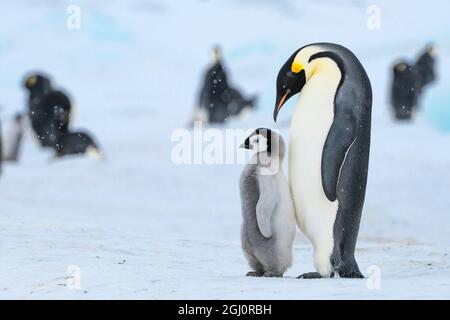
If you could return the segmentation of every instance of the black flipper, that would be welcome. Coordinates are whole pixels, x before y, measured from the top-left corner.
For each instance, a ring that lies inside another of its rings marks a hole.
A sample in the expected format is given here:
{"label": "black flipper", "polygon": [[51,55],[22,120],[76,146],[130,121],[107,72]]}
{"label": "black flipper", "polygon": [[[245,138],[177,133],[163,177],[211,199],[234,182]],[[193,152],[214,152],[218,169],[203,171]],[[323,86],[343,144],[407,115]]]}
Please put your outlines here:
{"label": "black flipper", "polygon": [[351,113],[340,114],[336,115],[327,137],[324,147],[322,157],[321,171],[322,175],[322,183],[325,194],[330,201],[335,201],[337,197],[337,186],[339,178],[340,170],[348,150],[354,141],[355,139],[355,116]]}

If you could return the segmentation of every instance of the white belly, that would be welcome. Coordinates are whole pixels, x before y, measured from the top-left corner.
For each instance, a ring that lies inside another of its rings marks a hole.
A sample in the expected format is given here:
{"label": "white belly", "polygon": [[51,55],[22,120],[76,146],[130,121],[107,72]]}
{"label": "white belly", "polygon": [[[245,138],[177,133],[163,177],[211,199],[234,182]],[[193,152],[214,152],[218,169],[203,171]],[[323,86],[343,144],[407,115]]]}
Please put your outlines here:
{"label": "white belly", "polygon": [[333,249],[333,231],[338,205],[337,201],[330,202],[324,192],[322,184],[321,163],[323,148],[334,117],[334,97],[337,86],[336,79],[331,83],[325,83],[332,81],[332,78],[321,79],[316,77],[307,82],[301,93],[292,119],[291,126],[289,154],[289,179],[296,212],[297,221],[301,230],[305,233],[312,242],[315,254],[315,266],[322,275],[331,273],[330,257]]}

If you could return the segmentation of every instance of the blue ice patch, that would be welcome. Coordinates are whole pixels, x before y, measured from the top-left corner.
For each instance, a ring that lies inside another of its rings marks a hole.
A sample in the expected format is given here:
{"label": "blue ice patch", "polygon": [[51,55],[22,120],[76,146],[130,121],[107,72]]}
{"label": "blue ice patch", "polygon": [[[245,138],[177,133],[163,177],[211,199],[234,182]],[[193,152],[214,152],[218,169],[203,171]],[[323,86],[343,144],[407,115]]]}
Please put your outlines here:
{"label": "blue ice patch", "polygon": [[234,48],[230,50],[227,54],[227,58],[232,59],[237,59],[235,60],[241,59],[257,54],[271,54],[275,52],[275,47],[272,43],[264,42],[254,42],[252,43],[247,43],[243,45]]}
{"label": "blue ice patch", "polygon": [[6,37],[6,35],[0,34],[0,55],[2,55],[7,52],[12,48],[12,44],[13,42],[11,38]]}
{"label": "blue ice patch", "polygon": [[131,35],[128,31],[121,27],[119,23],[111,16],[99,11],[95,11],[89,18],[89,25],[87,28],[89,35],[93,37],[95,40],[111,42],[124,43],[130,43],[132,39]]}
{"label": "blue ice patch", "polygon": [[440,90],[432,90],[426,91],[423,97],[424,113],[426,119],[432,123],[432,125],[441,131],[446,132],[450,132],[450,92],[449,92],[443,88]]}

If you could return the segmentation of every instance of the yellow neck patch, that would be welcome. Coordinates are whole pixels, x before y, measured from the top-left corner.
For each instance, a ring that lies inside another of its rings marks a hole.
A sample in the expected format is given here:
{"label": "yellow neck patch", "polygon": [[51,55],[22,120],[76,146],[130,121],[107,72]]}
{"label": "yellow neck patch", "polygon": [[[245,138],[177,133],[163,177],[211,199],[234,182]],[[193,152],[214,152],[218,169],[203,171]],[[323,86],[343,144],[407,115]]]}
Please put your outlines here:
{"label": "yellow neck patch", "polygon": [[303,65],[299,62],[294,60],[294,61],[291,67],[291,71],[294,73],[298,73],[304,69]]}

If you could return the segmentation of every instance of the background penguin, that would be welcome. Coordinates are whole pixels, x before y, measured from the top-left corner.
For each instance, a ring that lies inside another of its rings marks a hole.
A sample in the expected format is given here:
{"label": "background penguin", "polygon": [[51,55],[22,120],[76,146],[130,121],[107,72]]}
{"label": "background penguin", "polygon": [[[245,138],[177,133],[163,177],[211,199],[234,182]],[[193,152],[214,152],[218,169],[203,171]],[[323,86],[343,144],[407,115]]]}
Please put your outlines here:
{"label": "background penguin", "polygon": [[32,74],[26,78],[24,86],[29,92],[29,114],[31,122],[31,126],[37,137],[42,147],[55,147],[58,136],[66,131],[70,121],[71,103],[69,99],[63,92],[53,89],[49,78],[42,74]]}
{"label": "background penguin", "polygon": [[205,109],[207,113],[209,123],[222,123],[228,118],[228,102],[224,97],[226,94],[229,86],[228,85],[227,75],[221,60],[221,53],[219,48],[216,46],[213,50],[213,62],[210,68],[206,72],[204,78],[204,83],[200,93],[199,106]]}
{"label": "background penguin", "polygon": [[276,121],[279,110],[289,98],[300,93],[292,118],[290,130],[289,165],[289,180],[299,226],[312,242],[314,251],[314,262],[317,272],[304,273],[300,278],[332,277],[336,272],[340,277],[351,278],[363,278],[354,255],[364,201],[368,170],[371,124],[372,92],[370,81],[362,65],[353,53],[345,47],[330,43],[317,43],[308,45],[295,51],[280,70],[277,79],[277,93],[274,117]]}
{"label": "background penguin", "polygon": [[101,157],[101,153],[100,149],[97,144],[90,135],[84,132],[73,132],[67,131],[60,135],[55,149],[57,158],[68,155],[76,155],[88,153],[92,153],[97,156]]}
{"label": "background penguin", "polygon": [[419,86],[420,90],[421,90],[428,85],[432,83],[436,80],[435,65],[435,49],[432,45],[428,45],[425,50],[420,56],[415,65],[415,66],[419,80]]}
{"label": "background penguin", "polygon": [[241,114],[246,110],[252,110],[256,105],[257,97],[255,96],[248,98],[243,97],[241,93],[235,88],[229,87],[226,98],[229,102],[227,108],[228,114],[231,116],[237,116]]}
{"label": "background penguin", "polygon": [[393,75],[391,91],[391,104],[395,118],[398,120],[408,120],[412,118],[412,116],[416,110],[420,91],[420,82],[417,71],[414,67],[410,65],[405,61],[400,61],[393,66]]}
{"label": "background penguin", "polygon": [[5,161],[14,162],[18,161],[20,152],[21,143],[22,141],[24,128],[23,127],[23,115],[18,112],[15,116],[13,121],[7,129],[4,140],[3,154],[3,160]]}
{"label": "background penguin", "polygon": [[251,109],[255,106],[256,96],[249,99],[244,98],[242,94],[235,88],[230,87],[228,81],[228,77],[222,62],[222,55],[219,47],[214,47],[212,53],[212,64],[207,70],[205,74],[203,84],[201,89],[195,118],[202,118],[205,116],[199,114],[204,111],[206,114],[206,120],[211,123],[222,123],[227,120],[228,117],[240,114],[243,110],[247,108]]}
{"label": "background penguin", "polygon": [[[243,222],[241,232],[242,249],[253,271],[249,272],[248,276],[280,277],[292,265],[292,249],[296,231],[295,224],[295,215],[288,183],[281,168],[285,152],[285,146],[281,137],[269,129],[260,128],[253,132],[240,147],[255,151],[252,160],[245,168],[240,179],[240,187]],[[269,173],[263,170],[267,167],[268,161],[263,160],[268,160],[278,164]]]}

